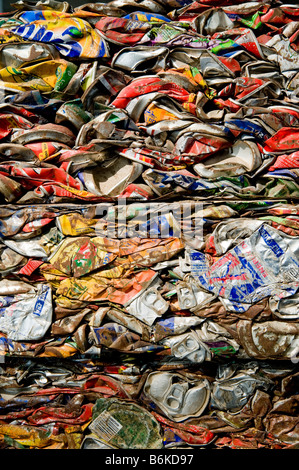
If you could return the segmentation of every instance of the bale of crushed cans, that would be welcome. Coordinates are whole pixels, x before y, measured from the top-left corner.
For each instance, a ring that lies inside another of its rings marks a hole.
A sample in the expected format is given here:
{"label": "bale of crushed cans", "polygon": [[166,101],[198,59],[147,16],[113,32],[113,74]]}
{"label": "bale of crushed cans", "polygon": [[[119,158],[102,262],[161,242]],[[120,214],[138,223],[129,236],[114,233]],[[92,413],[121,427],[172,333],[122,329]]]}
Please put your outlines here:
{"label": "bale of crushed cans", "polygon": [[74,9],[68,2],[21,0],[11,5],[11,11],[0,16],[0,449],[220,449],[293,449],[299,447],[299,320],[299,6],[276,1],[184,0],[115,0],[108,3],[88,3]]}

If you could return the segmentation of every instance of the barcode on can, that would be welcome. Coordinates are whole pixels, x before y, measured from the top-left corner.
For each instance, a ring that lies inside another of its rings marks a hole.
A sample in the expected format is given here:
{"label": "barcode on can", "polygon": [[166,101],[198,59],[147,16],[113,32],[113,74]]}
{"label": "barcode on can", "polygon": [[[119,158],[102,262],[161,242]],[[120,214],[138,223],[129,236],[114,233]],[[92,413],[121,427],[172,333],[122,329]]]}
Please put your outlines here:
{"label": "barcode on can", "polygon": [[91,423],[89,427],[98,437],[103,439],[109,441],[121,430],[123,426],[112,416],[106,411],[104,411]]}

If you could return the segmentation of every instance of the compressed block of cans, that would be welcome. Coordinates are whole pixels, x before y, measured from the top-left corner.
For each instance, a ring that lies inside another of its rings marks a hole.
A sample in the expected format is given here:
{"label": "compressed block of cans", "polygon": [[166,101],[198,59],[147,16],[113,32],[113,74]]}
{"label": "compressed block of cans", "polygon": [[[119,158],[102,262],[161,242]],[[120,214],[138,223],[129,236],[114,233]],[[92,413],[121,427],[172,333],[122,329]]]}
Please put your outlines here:
{"label": "compressed block of cans", "polygon": [[299,7],[272,0],[267,2],[167,0],[120,0],[72,7],[69,3],[50,0],[31,2],[21,0],[11,5],[12,11],[0,15],[0,447],[4,449],[166,449],[173,448],[290,449],[298,447],[299,257],[298,157],[299,153],[298,42]]}

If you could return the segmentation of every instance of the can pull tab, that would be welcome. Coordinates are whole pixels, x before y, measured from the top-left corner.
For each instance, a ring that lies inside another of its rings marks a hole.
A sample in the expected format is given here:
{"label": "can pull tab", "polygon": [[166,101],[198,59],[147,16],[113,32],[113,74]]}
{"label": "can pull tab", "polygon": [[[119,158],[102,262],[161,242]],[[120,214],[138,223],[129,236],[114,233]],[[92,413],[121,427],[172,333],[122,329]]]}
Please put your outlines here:
{"label": "can pull tab", "polygon": [[209,350],[206,345],[199,340],[195,331],[188,333],[178,336],[176,341],[172,344],[171,349],[171,354],[180,359],[187,359],[192,362],[196,363],[200,363],[206,360],[211,360],[211,354]]}
{"label": "can pull tab", "polygon": [[152,288],[153,289],[148,289],[145,293],[142,298],[142,303],[143,303],[148,307],[155,311],[158,315],[164,314],[168,307],[168,304],[162,296],[157,290]]}
{"label": "can pull tab", "polygon": [[177,356],[183,357],[187,355],[191,352],[193,352],[198,349],[199,344],[195,340],[195,339],[191,337],[191,335],[187,336],[189,337],[186,337],[185,341],[180,342],[177,346]]}
{"label": "can pull tab", "polygon": [[179,305],[181,309],[189,309],[194,307],[197,305],[197,301],[191,286],[187,284],[182,284],[178,286],[177,291]]}
{"label": "can pull tab", "polygon": [[185,384],[173,384],[166,398],[165,403],[166,407],[172,411],[174,411],[178,412],[181,410],[186,392],[186,388]]}

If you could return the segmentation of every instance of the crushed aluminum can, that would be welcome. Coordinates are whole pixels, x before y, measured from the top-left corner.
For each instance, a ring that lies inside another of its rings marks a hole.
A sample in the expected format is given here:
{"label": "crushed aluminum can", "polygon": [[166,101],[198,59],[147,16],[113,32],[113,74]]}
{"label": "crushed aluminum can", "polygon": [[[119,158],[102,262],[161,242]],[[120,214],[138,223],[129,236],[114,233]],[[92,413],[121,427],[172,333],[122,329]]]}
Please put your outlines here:
{"label": "crushed aluminum can", "polygon": [[[261,299],[274,292],[283,293],[285,283],[290,283],[297,289],[298,270],[297,245],[296,241],[292,239],[282,238],[277,231],[269,227],[262,225],[248,238],[231,250],[210,267],[208,271],[199,277],[200,282],[204,288],[218,295],[223,298],[225,303],[233,309],[239,309],[246,310],[248,304]],[[228,286],[227,280],[235,281]]]}
{"label": "crushed aluminum can", "polygon": [[215,381],[211,391],[211,405],[213,408],[217,408],[221,410],[228,410],[231,412],[235,413],[241,410],[255,390],[259,389],[267,391],[273,387],[273,383],[268,379],[256,376],[253,374],[240,373],[231,378]]}
{"label": "crushed aluminum can", "polygon": [[[105,442],[118,448],[125,449],[129,448],[138,449],[143,448],[158,449],[162,447],[162,443],[159,431],[159,424],[151,414],[143,408],[134,403],[123,402],[115,398],[107,399],[101,398],[97,400],[93,409],[93,419],[89,427],[92,432]],[[132,432],[135,437],[132,439]]]}
{"label": "crushed aluminum can", "polygon": [[152,283],[148,286],[146,290],[138,295],[130,304],[126,306],[128,312],[150,326],[155,322],[155,320],[161,316],[168,310],[169,304],[162,296],[158,291],[158,287],[161,286],[161,281],[156,277]]}
{"label": "crushed aluminum can", "polygon": [[31,289],[31,292],[16,294],[12,293],[8,296],[2,296],[0,300],[1,306],[0,329],[3,332],[12,340],[18,341],[31,340],[38,340],[42,338],[50,326],[52,319],[52,294],[50,286],[41,284]]}
{"label": "crushed aluminum can", "polygon": [[86,187],[91,193],[98,195],[118,196],[123,191],[124,191],[128,184],[133,183],[140,175],[143,170],[143,166],[135,162],[131,162],[124,158],[119,157],[103,163],[96,171],[93,169],[83,171],[80,175],[81,179],[83,180]]}
{"label": "crushed aluminum can", "polygon": [[265,322],[254,324],[245,320],[241,320],[238,323],[238,328],[240,341],[245,350],[250,357],[265,358],[273,358],[278,357],[286,359],[296,358],[299,348],[298,324],[290,322],[278,321]]}
{"label": "crushed aluminum can", "polygon": [[193,379],[184,377],[179,374],[164,372],[152,372],[148,376],[143,389],[144,395],[150,400],[168,417],[177,423],[185,419],[192,416],[196,417],[201,415],[206,407],[210,397],[210,388],[207,379]]}
{"label": "crushed aluminum can", "polygon": [[187,359],[192,362],[198,364],[204,361],[209,361],[212,356],[211,352],[207,346],[201,341],[199,339],[196,333],[196,329],[188,333],[182,335],[178,335],[172,338],[163,340],[163,343],[171,348],[171,354],[177,358],[182,359]]}

